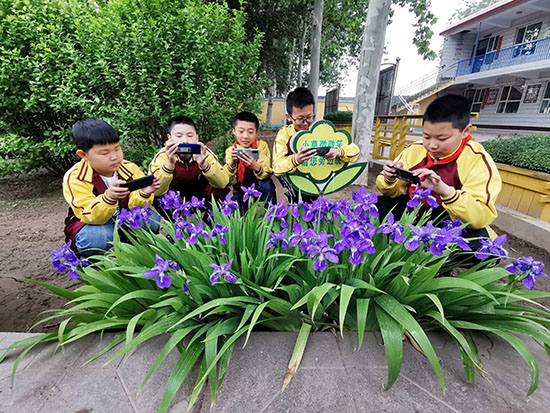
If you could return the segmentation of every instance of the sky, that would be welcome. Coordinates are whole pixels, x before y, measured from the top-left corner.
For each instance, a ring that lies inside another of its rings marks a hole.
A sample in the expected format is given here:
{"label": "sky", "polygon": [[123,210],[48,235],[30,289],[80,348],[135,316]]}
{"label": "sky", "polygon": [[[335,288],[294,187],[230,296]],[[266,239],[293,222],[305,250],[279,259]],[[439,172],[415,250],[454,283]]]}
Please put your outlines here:
{"label": "sky", "polygon": [[[432,61],[424,60],[417,52],[416,46],[413,45],[412,40],[414,33],[415,16],[405,8],[393,5],[394,13],[391,24],[387,27],[385,42],[387,51],[383,58],[383,62],[394,63],[397,57],[401,58],[396,84],[396,91],[413,81],[437,69],[439,64],[438,58]],[[431,42],[431,49],[438,53],[443,42],[443,37],[438,34],[449,26],[448,22],[452,14],[463,4],[462,0],[455,1],[445,0],[432,0],[430,10],[438,17],[438,22],[431,27],[434,33]],[[340,91],[340,96],[350,97],[355,96],[355,89],[357,72],[356,70],[349,73],[347,82]],[[320,90],[320,94],[324,94],[326,90]]]}

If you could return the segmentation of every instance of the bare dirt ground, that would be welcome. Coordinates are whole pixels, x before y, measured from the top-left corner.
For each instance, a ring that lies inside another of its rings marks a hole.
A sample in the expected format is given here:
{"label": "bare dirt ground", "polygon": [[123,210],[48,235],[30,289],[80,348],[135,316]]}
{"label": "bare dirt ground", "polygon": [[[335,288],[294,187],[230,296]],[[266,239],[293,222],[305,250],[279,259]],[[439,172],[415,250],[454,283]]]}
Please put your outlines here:
{"label": "bare dirt ground", "polygon": [[[51,266],[49,253],[53,248],[58,248],[64,244],[63,223],[67,210],[67,206],[62,196],[61,178],[47,175],[20,175],[0,178],[0,228],[2,233],[0,251],[0,301],[2,305],[0,312],[0,331],[24,332],[43,317],[39,314],[47,309],[62,308],[65,300],[55,297],[43,288],[24,280],[29,278],[50,283],[67,288],[74,288],[81,283],[77,280],[73,281],[64,274],[56,273]],[[550,254],[543,250],[516,238],[509,237],[508,249],[513,258],[528,254],[550,266]],[[357,190],[358,186],[352,186],[328,197],[332,199],[351,198],[351,190]],[[550,291],[550,279],[538,279],[536,288]],[[32,330],[38,332],[55,330],[56,324],[51,323]],[[282,200],[280,187],[277,196]],[[374,187],[371,179],[369,189]]]}

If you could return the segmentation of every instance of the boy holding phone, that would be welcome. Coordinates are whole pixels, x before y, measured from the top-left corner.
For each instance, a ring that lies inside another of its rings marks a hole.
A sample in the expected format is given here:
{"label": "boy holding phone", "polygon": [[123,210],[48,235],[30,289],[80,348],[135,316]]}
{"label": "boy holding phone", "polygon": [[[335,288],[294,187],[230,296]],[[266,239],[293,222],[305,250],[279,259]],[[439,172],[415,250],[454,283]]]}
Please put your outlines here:
{"label": "boy holding phone", "polygon": [[[165,147],[158,152],[149,166],[149,172],[159,178],[161,187],[154,193],[158,199],[170,190],[179,191],[182,198],[190,200],[193,195],[200,199],[204,198],[208,206],[213,195],[216,200],[225,198],[230,190],[228,186],[229,180],[215,156],[199,139],[195,123],[191,118],[184,116],[177,116],[170,119],[167,126],[168,132]],[[155,206],[159,212],[164,213],[156,199]],[[183,145],[180,150],[180,144],[193,144],[191,145]],[[187,148],[183,154],[182,149],[187,146]]]}
{"label": "boy holding phone", "polygon": [[[124,160],[117,131],[105,121],[95,118],[88,118],[78,122],[72,127],[71,136],[77,147],[76,154],[82,159],[65,174],[63,181],[63,194],[70,206],[68,216],[65,221],[65,229],[66,241],[71,240],[71,248],[85,256],[110,248],[115,228],[115,215],[120,208],[130,209],[135,206],[142,207],[152,204],[154,197],[153,193],[159,188],[160,183],[158,178],[146,186],[131,192],[125,185],[129,182],[145,176],[139,167],[133,163]],[[150,227],[154,232],[158,231],[160,217],[156,213],[151,221]]]}
{"label": "boy holding phone", "polygon": [[254,184],[256,189],[261,193],[260,200],[270,203],[276,203],[276,195],[275,186],[271,178],[272,171],[270,166],[271,162],[271,156],[267,143],[257,139],[258,134],[259,122],[258,118],[253,113],[247,112],[240,112],[234,118],[232,122],[232,131],[236,138],[235,143],[226,149],[226,171],[230,182],[233,182],[233,194],[232,199],[238,203],[243,214],[248,208],[247,203],[243,202],[244,194],[242,187],[247,188]]}
{"label": "boy holding phone", "polygon": [[381,195],[377,204],[381,220],[393,207],[397,220],[403,212],[414,188],[411,183],[399,178],[398,168],[404,168],[411,171],[419,180],[421,188],[433,187],[432,192],[441,207],[431,212],[434,218],[443,211],[444,218],[457,218],[468,225],[463,237],[489,236],[489,226],[497,216],[495,202],[501,187],[501,178],[491,157],[479,143],[471,141],[470,104],[464,97],[456,95],[445,95],[434,100],[428,107],[423,117],[423,139],[407,148],[394,160],[386,161],[382,171],[377,178],[376,185]]}
{"label": "boy holding phone", "polygon": [[[301,147],[296,154],[292,153],[289,144],[290,138],[296,133],[303,130],[308,130],[315,120],[315,101],[311,92],[307,88],[299,87],[289,93],[286,100],[286,119],[292,123],[280,129],[275,139],[273,161],[273,171],[275,175],[284,177],[285,174],[293,173],[300,164],[305,162],[317,154],[316,148]],[[332,148],[322,156],[328,160],[333,160],[339,158],[344,162],[354,162],[357,158],[359,154],[359,149],[355,143],[338,148]],[[317,197],[303,196],[302,198],[309,202]],[[297,198],[291,201],[296,202]]]}

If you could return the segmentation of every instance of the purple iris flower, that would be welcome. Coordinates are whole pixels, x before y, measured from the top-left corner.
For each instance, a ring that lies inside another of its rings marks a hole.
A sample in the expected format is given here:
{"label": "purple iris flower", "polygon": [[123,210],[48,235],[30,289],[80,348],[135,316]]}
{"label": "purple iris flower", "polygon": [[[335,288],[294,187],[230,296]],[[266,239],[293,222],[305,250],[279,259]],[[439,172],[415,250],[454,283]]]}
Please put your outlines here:
{"label": "purple iris flower", "polygon": [[336,219],[340,218],[341,214],[346,217],[349,217],[350,212],[349,209],[351,205],[351,204],[348,200],[344,199],[345,200],[340,200],[333,203],[332,202],[331,210],[334,219]]}
{"label": "purple iris flower", "polygon": [[350,249],[350,254],[349,261],[354,265],[359,265],[362,263],[364,256],[363,252],[367,252],[368,254],[372,254],[376,252],[376,251],[372,242],[370,239],[361,239],[353,236],[342,239],[333,246],[338,254],[346,249]]}
{"label": "purple iris flower", "polygon": [[62,272],[69,268],[68,276],[72,279],[76,279],[80,276],[76,269],[81,266],[85,266],[90,265],[86,259],[79,259],[70,248],[71,243],[70,239],[67,244],[62,247],[58,249],[55,249],[50,252],[52,265],[57,272]]}
{"label": "purple iris flower", "polygon": [[271,205],[269,210],[266,216],[266,220],[269,222],[273,221],[273,219],[280,219],[281,227],[284,228],[288,227],[288,224],[286,220],[286,216],[288,215],[288,208],[282,199],[277,205]]}
{"label": "purple iris flower", "polygon": [[305,205],[303,201],[298,201],[298,202],[293,204],[289,204],[289,205],[291,208],[291,215],[295,218],[297,219],[300,218],[300,207]]}
{"label": "purple iris flower", "polygon": [[445,220],[441,221],[442,227],[443,228],[447,229],[460,228],[461,229],[460,234],[462,231],[464,229],[459,227],[462,227],[463,223],[460,219],[456,218],[455,217],[452,221],[450,220]]}
{"label": "purple iris flower", "polygon": [[187,222],[187,230],[190,235],[186,240],[190,245],[192,245],[196,244],[197,240],[197,235],[201,235],[202,236],[206,239],[210,239],[210,235],[206,230],[205,232],[202,220],[195,225],[190,222]]}
{"label": "purple iris flower", "polygon": [[180,270],[179,266],[173,261],[169,260],[164,260],[156,254],[156,265],[153,266],[151,270],[143,272],[144,277],[156,279],[157,286],[160,288],[168,288],[171,284],[171,279],[168,275],[167,272],[171,269],[176,271]]}
{"label": "purple iris flower", "polygon": [[377,193],[367,193],[366,188],[362,187],[359,192],[355,191],[352,192],[352,198],[357,204],[353,211],[354,215],[358,216],[363,210],[368,213],[373,217],[379,217],[378,209],[376,205],[378,198]]}
{"label": "purple iris flower", "polygon": [[338,258],[337,253],[335,249],[329,246],[328,241],[329,238],[334,237],[324,232],[320,232],[317,239],[312,242],[308,249],[308,257],[312,258],[317,257],[313,264],[313,268],[317,271],[321,272],[325,270],[327,266],[326,260],[336,263],[338,262]]}
{"label": "purple iris flower", "polygon": [[375,233],[377,228],[372,224],[368,221],[369,217],[367,215],[367,220],[362,220],[354,217],[343,220],[342,223],[340,237],[343,238],[350,236],[358,236],[361,238],[372,238]]}
{"label": "purple iris flower", "polygon": [[393,213],[390,212],[386,218],[386,222],[379,227],[378,233],[387,234],[392,234],[391,239],[398,243],[402,243],[405,239],[404,231],[404,227],[398,222],[400,221],[395,222],[394,218]]}
{"label": "purple iris flower", "polygon": [[206,209],[205,208],[205,198],[203,198],[199,200],[196,196],[192,196],[190,203],[189,203],[192,208]]}
{"label": "purple iris flower", "polygon": [[307,228],[302,228],[301,224],[295,222],[292,227],[293,235],[290,237],[289,242],[290,247],[294,247],[300,243],[300,250],[305,253],[312,239],[318,235],[314,230]]}
{"label": "purple iris flower", "polygon": [[281,242],[281,246],[286,250],[288,250],[288,241],[286,240],[286,236],[287,230],[285,229],[278,233],[273,233],[271,230],[267,229],[268,233],[270,234],[271,238],[268,242],[266,249],[266,250],[271,248],[273,247],[277,247],[279,246],[279,242]]}
{"label": "purple iris flower", "polygon": [[187,227],[187,222],[182,218],[178,218],[178,219],[174,224],[175,229],[176,227],[175,234],[175,239],[178,240],[182,240],[183,238],[183,232]]}
{"label": "purple iris flower", "polygon": [[159,200],[160,205],[167,210],[173,209],[178,211],[182,211],[184,207],[184,204],[179,192],[180,191],[176,191],[170,190]]}
{"label": "purple iris flower", "polygon": [[151,213],[147,205],[141,208],[137,206],[132,207],[131,212],[123,208],[118,216],[117,228],[120,228],[126,222],[131,228],[135,229],[140,228],[143,224],[150,225],[150,217]]}
{"label": "purple iris flower", "polygon": [[419,246],[421,242],[428,243],[434,239],[434,233],[436,229],[430,220],[425,226],[419,227],[409,224],[413,232],[414,236],[405,242],[405,248],[409,251],[415,251]]}
{"label": "purple iris flower", "polygon": [[257,190],[256,191],[255,184],[252,184],[251,186],[247,188],[245,187],[241,187],[244,193],[243,199],[243,203],[247,201],[249,197],[256,197],[256,198],[261,196],[261,192]]}
{"label": "purple iris flower", "polygon": [[475,257],[481,260],[488,258],[489,254],[493,254],[501,257],[502,260],[506,260],[508,253],[502,246],[507,242],[507,235],[503,234],[493,240],[489,238],[480,240],[482,247],[475,253]]}
{"label": "purple iris flower", "polygon": [[229,231],[228,227],[218,224],[216,224],[212,232],[212,237],[219,235],[221,244],[226,244],[227,242],[226,238],[224,234],[228,233]]}
{"label": "purple iris flower", "polygon": [[237,202],[233,201],[230,196],[231,195],[227,194],[225,199],[221,203],[221,208],[224,215],[229,216],[236,210],[239,208]]}
{"label": "purple iris flower", "polygon": [[428,187],[430,188],[423,189],[419,187],[418,189],[412,192],[413,197],[407,204],[407,208],[413,208],[419,205],[421,199],[427,199],[427,203],[431,208],[435,208],[440,207],[435,197],[431,195],[433,187]]}
{"label": "purple iris flower", "polygon": [[210,277],[210,281],[213,286],[222,275],[227,282],[236,282],[237,278],[231,271],[231,267],[233,258],[226,263],[221,263],[219,266],[211,262],[210,265],[214,270]]}
{"label": "purple iris flower", "polygon": [[529,256],[530,257],[521,257],[513,261],[511,265],[507,266],[506,269],[513,274],[519,273],[525,276],[522,281],[526,288],[530,289],[534,288],[535,281],[535,277],[539,277],[544,278],[549,276],[547,274],[543,273],[544,269],[544,263],[541,261],[536,261],[533,257]]}

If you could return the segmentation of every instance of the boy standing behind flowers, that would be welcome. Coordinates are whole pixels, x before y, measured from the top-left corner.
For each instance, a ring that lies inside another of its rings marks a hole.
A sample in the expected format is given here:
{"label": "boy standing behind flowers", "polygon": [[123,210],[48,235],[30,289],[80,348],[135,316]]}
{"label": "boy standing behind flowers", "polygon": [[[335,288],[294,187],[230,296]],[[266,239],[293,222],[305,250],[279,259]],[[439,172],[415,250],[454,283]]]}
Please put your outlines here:
{"label": "boy standing behind flowers", "polygon": [[[229,182],[234,182],[232,200],[237,202],[242,212],[247,211],[246,194],[244,188],[250,188],[253,184],[260,194],[260,200],[274,204],[276,203],[276,195],[275,186],[271,178],[272,170],[270,166],[271,162],[271,156],[267,143],[257,139],[258,135],[259,121],[257,117],[253,113],[247,112],[240,112],[234,118],[232,124],[233,130],[236,140],[234,144],[226,149],[226,170],[229,178]],[[241,148],[248,149],[258,149],[259,157],[257,161],[249,154],[245,152],[239,152],[236,150]]]}
{"label": "boy standing behind flowers", "polygon": [[[422,142],[415,143],[406,149],[394,160],[387,160],[375,184],[382,195],[377,203],[381,220],[395,206],[393,213],[399,218],[407,206],[418,201],[419,195],[424,198],[426,190],[431,187],[434,198],[431,206],[442,205],[431,212],[434,218],[443,212],[443,218],[457,218],[468,225],[462,235],[466,238],[489,236],[489,226],[497,216],[495,201],[501,188],[501,179],[495,164],[491,157],[480,144],[471,140],[470,105],[464,97],[455,95],[448,95],[437,98],[429,105],[423,117],[423,137]],[[419,187],[397,178],[395,168],[404,168],[412,171],[420,180]]]}
{"label": "boy standing behind flowers", "polygon": [[[151,205],[154,197],[153,193],[159,188],[159,180],[155,179],[152,185],[132,192],[122,186],[125,182],[145,176],[139,167],[133,163],[124,160],[118,133],[112,126],[100,119],[88,118],[78,122],[72,127],[71,134],[77,148],[76,154],[82,159],[65,174],[63,181],[63,194],[70,206],[68,216],[65,221],[65,229],[66,241],[71,241],[72,248],[86,256],[109,248],[112,241],[115,228],[115,215],[121,209]],[[150,222],[150,229],[158,232],[160,216]]]}

